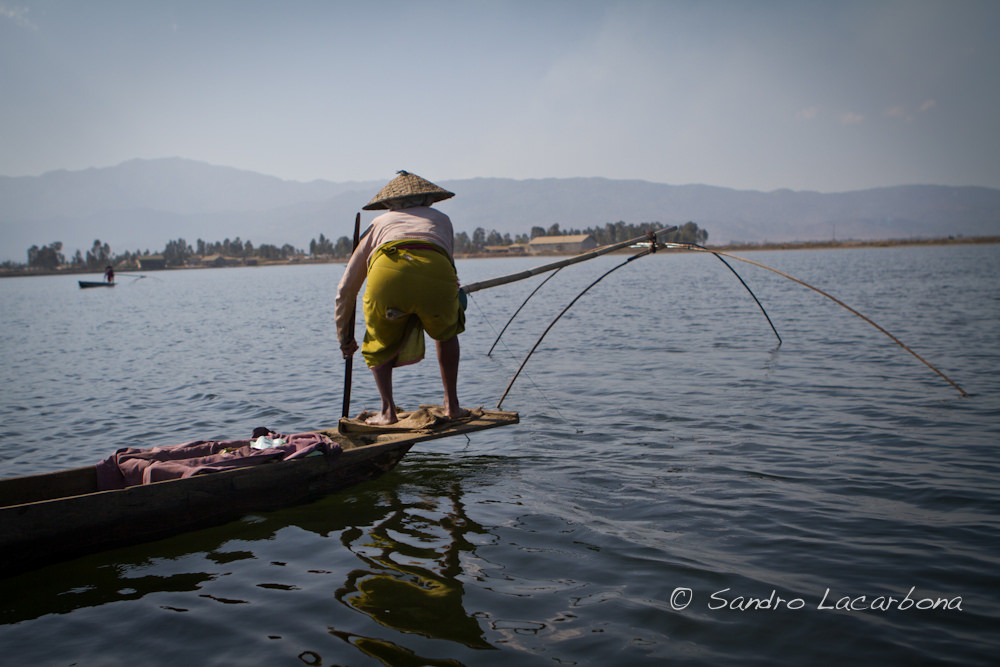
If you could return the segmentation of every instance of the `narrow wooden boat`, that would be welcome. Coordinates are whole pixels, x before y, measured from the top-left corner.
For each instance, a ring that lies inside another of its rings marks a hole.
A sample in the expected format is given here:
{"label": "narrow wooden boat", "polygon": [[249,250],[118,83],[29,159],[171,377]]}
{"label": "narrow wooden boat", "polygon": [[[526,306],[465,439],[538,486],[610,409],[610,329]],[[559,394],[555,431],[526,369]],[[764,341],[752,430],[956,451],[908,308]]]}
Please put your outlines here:
{"label": "narrow wooden boat", "polygon": [[334,456],[319,455],[105,491],[99,491],[95,465],[49,473],[0,479],[0,577],[93,552],[148,541],[236,520],[249,513],[270,510],[307,502],[377,477],[393,469],[415,443],[518,423],[518,413],[480,409],[467,419],[446,422],[416,431],[339,432],[338,428],[318,430],[340,445],[342,452]]}
{"label": "narrow wooden boat", "polygon": [[94,281],[78,281],[80,288],[108,287],[114,287],[116,283],[103,281],[98,282]]}

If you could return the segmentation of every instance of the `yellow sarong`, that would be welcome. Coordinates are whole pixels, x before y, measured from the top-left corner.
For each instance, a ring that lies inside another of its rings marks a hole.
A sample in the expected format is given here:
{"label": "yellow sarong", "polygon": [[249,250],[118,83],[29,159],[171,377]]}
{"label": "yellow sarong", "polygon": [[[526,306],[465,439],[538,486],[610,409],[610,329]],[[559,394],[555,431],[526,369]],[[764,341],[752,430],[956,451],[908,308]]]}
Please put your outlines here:
{"label": "yellow sarong", "polygon": [[398,366],[419,362],[424,356],[424,331],[437,341],[446,341],[465,330],[465,317],[459,301],[459,288],[456,271],[448,255],[429,242],[415,239],[407,239],[383,244],[376,249],[369,260],[366,291],[362,302],[366,329],[361,352],[369,368],[389,363]]}

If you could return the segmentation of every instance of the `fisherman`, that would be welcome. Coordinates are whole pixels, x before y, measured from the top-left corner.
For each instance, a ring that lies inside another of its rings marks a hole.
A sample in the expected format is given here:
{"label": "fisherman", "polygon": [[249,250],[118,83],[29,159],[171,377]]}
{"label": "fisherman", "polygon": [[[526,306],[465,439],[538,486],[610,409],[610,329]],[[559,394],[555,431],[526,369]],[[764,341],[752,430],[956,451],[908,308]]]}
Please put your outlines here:
{"label": "fisherman", "polygon": [[371,424],[386,425],[398,422],[393,395],[392,368],[418,362],[424,357],[424,330],[435,340],[444,393],[444,409],[449,418],[457,418],[469,413],[458,405],[457,384],[460,350],[458,335],[465,330],[464,310],[460,304],[459,285],[453,258],[454,232],[449,216],[429,206],[455,195],[414,174],[399,170],[398,176],[386,185],[363,209],[388,211],[375,218],[351,257],[338,286],[335,307],[335,321],[342,354],[346,360],[359,349],[350,322],[361,286],[368,280],[362,301],[366,329],[361,351],[366,363],[371,370],[381,399],[381,411],[367,421]]}
{"label": "fisherman", "polygon": [[105,278],[108,283],[114,283],[114,271],[111,265],[107,265],[105,272]]}

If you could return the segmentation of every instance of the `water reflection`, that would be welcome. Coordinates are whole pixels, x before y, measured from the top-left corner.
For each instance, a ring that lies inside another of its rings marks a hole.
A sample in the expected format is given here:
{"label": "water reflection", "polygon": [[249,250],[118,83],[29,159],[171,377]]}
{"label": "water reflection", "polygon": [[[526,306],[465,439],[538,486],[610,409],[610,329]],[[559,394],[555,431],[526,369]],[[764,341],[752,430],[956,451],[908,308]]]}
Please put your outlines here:
{"label": "water reflection", "polygon": [[[395,667],[420,667],[424,666],[445,667],[462,667],[463,663],[459,661],[450,659],[437,659],[422,657],[410,649],[387,640],[363,636],[331,629],[331,635],[340,638],[369,657],[375,658],[387,665],[391,665]],[[299,657],[307,664],[322,664],[320,654],[310,651],[308,657],[317,662],[308,662],[303,656]]]}
{"label": "water reflection", "polygon": [[[4,582],[4,592],[0,606],[0,625],[17,623],[51,614],[68,614],[76,610],[129,600],[137,600],[153,592],[175,592],[194,591],[213,578],[212,574],[201,572],[186,572],[163,576],[151,575],[132,577],[127,575],[128,568],[105,565],[97,567],[73,567],[62,576],[48,570],[31,573]],[[188,611],[181,608],[174,608],[175,611]]]}
{"label": "water reflection", "polygon": [[[248,517],[228,525],[86,557],[6,579],[0,609],[0,624],[34,623],[51,625],[55,615],[78,614],[71,623],[90,619],[88,610],[120,602],[134,607],[129,625],[139,628],[154,621],[155,610],[183,613],[231,629],[236,618],[249,636],[254,636],[254,618],[268,638],[296,643],[295,636],[308,628],[309,640],[297,642],[299,659],[306,664],[343,663],[345,649],[393,665],[458,665],[455,651],[496,649],[485,637],[490,628],[466,608],[463,580],[477,545],[493,542],[492,534],[468,515],[463,488],[481,489],[487,482],[478,477],[485,468],[512,464],[512,458],[423,455],[383,478],[308,505]],[[289,621],[300,629],[276,628],[272,622],[274,602],[296,609]],[[341,641],[316,642],[315,630]],[[357,613],[371,620],[358,626]],[[429,651],[427,641],[443,642]]]}
{"label": "water reflection", "polygon": [[474,552],[474,545],[465,537],[470,533],[487,534],[486,530],[468,517],[461,499],[461,486],[454,482],[442,495],[426,494],[417,502],[405,502],[396,494],[391,495],[391,511],[385,519],[365,530],[358,528],[344,531],[340,539],[366,566],[350,572],[344,586],[335,593],[338,600],[368,615],[380,624],[399,631],[462,643],[471,648],[493,648],[485,639],[479,623],[463,606],[461,552]]}

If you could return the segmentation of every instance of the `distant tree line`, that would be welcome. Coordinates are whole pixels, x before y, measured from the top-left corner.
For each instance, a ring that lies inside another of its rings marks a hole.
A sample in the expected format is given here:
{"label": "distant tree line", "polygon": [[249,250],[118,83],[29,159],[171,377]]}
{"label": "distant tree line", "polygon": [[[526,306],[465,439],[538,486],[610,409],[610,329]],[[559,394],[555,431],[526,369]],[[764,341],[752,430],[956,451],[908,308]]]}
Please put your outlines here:
{"label": "distant tree line", "polygon": [[[599,227],[563,230],[555,223],[549,227],[533,226],[528,234],[515,235],[477,228],[470,234],[461,231],[455,235],[454,252],[461,255],[482,253],[485,247],[524,244],[539,236],[592,235],[599,246],[625,241],[666,227],[658,222],[629,223],[619,221]],[[207,242],[199,238],[193,247],[182,238],[169,241],[160,253],[167,267],[178,267],[187,265],[193,257],[210,257],[215,255],[244,260],[252,258],[267,261],[285,261],[308,254],[287,243],[280,247],[270,244],[255,245],[249,240],[243,241],[239,237],[218,242]],[[136,266],[139,259],[152,256],[149,250],[113,254],[108,244],[96,239],[85,255],[79,250],[67,262],[61,241],[40,247],[34,244],[27,252],[29,268],[51,270],[65,266],[81,270],[103,270],[108,264],[118,267]],[[321,234],[309,244],[308,257],[315,259],[347,259],[352,251],[352,242],[345,236],[334,241]],[[709,234],[692,221],[660,239],[668,242],[705,244]],[[17,268],[15,264],[6,261],[2,268]]]}
{"label": "distant tree line", "polygon": [[[630,223],[620,221],[615,223],[607,223],[602,227],[592,227],[581,230],[577,229],[562,230],[559,224],[555,223],[546,229],[540,226],[533,226],[528,235],[518,235],[513,238],[508,234],[502,235],[495,230],[487,231],[482,228],[476,228],[471,237],[463,231],[455,235],[455,254],[479,254],[485,247],[496,246],[508,246],[513,244],[528,243],[532,239],[543,236],[578,235],[592,235],[599,246],[627,241],[664,228],[663,224],[658,222]],[[707,242],[708,232],[693,222],[687,222],[675,232],[662,236],[660,241],[703,244]]]}
{"label": "distant tree line", "polygon": [[[86,270],[103,270],[108,264],[117,267],[137,265],[139,259],[161,255],[167,267],[178,267],[187,265],[193,257],[208,257],[219,255],[227,258],[244,259],[253,258],[280,261],[304,255],[302,251],[289,244],[279,247],[269,244],[254,246],[250,240],[243,241],[238,237],[218,242],[207,242],[199,238],[193,247],[182,238],[169,241],[160,253],[152,253],[148,250],[113,254],[109,245],[97,239],[85,256],[78,250],[68,262],[63,252],[63,242],[55,242],[43,247],[33,246],[28,249],[28,268],[53,270],[59,267]],[[17,268],[10,261],[4,263],[3,268]]]}
{"label": "distant tree line", "polygon": [[[667,227],[659,222],[627,223],[621,220],[615,223],[607,223],[602,227],[593,227],[580,230],[574,229],[562,231],[558,223],[554,224],[547,229],[538,226],[532,227],[530,237],[568,235],[592,235],[599,246],[623,242]],[[703,244],[707,242],[708,232],[693,222],[687,222],[675,231],[660,237],[660,241],[676,243]]]}
{"label": "distant tree line", "polygon": [[87,251],[85,258],[79,249],[68,263],[62,251],[64,245],[60,242],[55,242],[40,248],[35,245],[28,249],[28,266],[33,268],[52,269],[67,265],[79,269],[103,269],[111,261],[111,250],[108,244],[95,240],[91,249]]}

